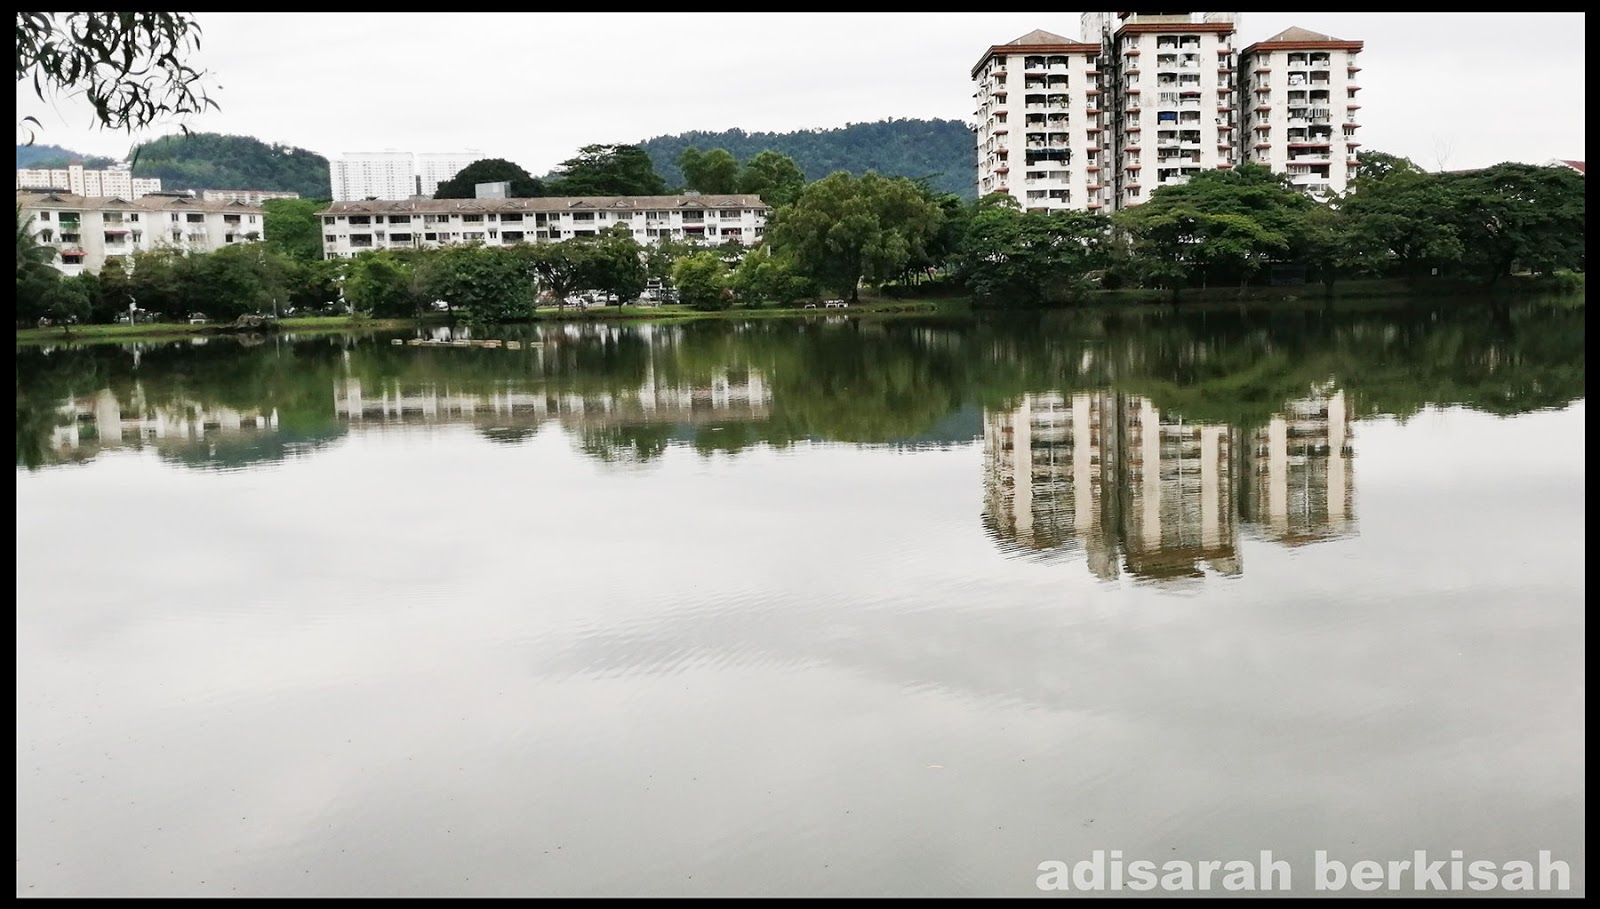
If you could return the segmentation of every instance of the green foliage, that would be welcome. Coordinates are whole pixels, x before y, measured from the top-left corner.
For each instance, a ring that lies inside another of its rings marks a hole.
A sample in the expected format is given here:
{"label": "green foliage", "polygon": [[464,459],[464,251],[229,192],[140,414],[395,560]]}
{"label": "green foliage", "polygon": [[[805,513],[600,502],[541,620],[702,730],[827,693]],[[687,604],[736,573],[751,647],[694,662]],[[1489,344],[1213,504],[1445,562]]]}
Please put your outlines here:
{"label": "green foliage", "polygon": [[[818,180],[840,170],[860,176],[869,172],[911,179],[929,178],[932,189],[968,200],[975,198],[976,164],[972,135],[966,124],[957,120],[926,120],[901,118],[867,123],[854,123],[835,129],[801,130],[787,133],[755,132],[733,129],[718,132],[696,131],[652,138],[642,143],[659,172],[672,186],[688,183],[678,165],[680,156],[687,148],[724,149],[749,167],[762,152],[769,151],[792,158],[807,180]],[[772,204],[786,204],[786,200],[769,199],[762,197]],[[762,190],[740,187],[743,192],[758,192]]]}
{"label": "green foliage", "polygon": [[771,150],[763,150],[746,162],[739,178],[738,192],[756,195],[774,209],[790,204],[797,198],[806,181],[804,173],[793,159],[787,155]]}
{"label": "green foliage", "polygon": [[1272,261],[1295,260],[1305,249],[1309,214],[1317,204],[1288,185],[1286,178],[1258,165],[1245,165],[1229,171],[1200,171],[1186,184],[1159,188],[1146,203],[1117,213],[1113,222],[1128,234],[1134,264],[1144,281],[1176,289],[1195,284],[1237,282],[1246,283]]}
{"label": "green foliage", "polygon": [[750,305],[769,303],[789,305],[799,300],[817,296],[819,291],[814,282],[797,272],[793,262],[775,254],[769,246],[764,245],[743,256],[730,278],[730,286],[739,300]]}
{"label": "green foliage", "polygon": [[712,194],[731,194],[739,191],[740,173],[740,164],[729,152],[719,148],[707,152],[691,147],[680,153],[678,164],[683,176],[685,185],[689,190]]}
{"label": "green foliage", "polygon": [[776,212],[767,232],[774,249],[794,262],[798,272],[823,286],[858,300],[861,281],[879,283],[898,276],[909,263],[923,259],[930,242],[937,237],[944,217],[941,206],[930,200],[918,184],[902,178],[886,178],[870,172],[859,179],[843,171],[806,186],[795,203]]}
{"label": "green foliage", "polygon": [[520,264],[524,273],[532,276],[541,294],[547,294],[550,302],[563,307],[568,297],[585,288],[585,281],[590,273],[588,258],[595,248],[593,243],[577,239],[555,243],[525,244],[512,247],[512,253]]}
{"label": "green foliage", "polygon": [[[106,129],[136,131],[165,118],[200,113],[218,106],[206,93],[205,73],[190,66],[183,58],[200,48],[200,29],[189,12],[17,12],[17,83],[28,82],[40,103],[62,94],[80,94],[94,109],[97,123]],[[28,116],[23,120],[38,128],[38,119]]]}
{"label": "green foliage", "polygon": [[1097,212],[1022,212],[1011,206],[993,203],[975,207],[956,257],[956,274],[979,298],[1014,304],[1032,305],[1072,297],[1087,289],[1087,275],[1107,262],[1105,247],[1110,220]]}
{"label": "green foliage", "polygon": [[711,251],[700,251],[677,260],[673,267],[673,281],[682,302],[697,310],[716,310],[730,308],[732,301],[728,269],[719,254]]}
{"label": "green foliage", "polygon": [[534,177],[517,164],[504,159],[481,159],[468,165],[451,178],[439,184],[433,199],[470,199],[476,197],[476,185],[480,183],[509,182],[510,198],[533,198],[548,195],[544,181]]}
{"label": "green foliage", "polygon": [[263,204],[263,242],[268,250],[300,262],[319,261],[323,257],[322,222],[320,211],[326,207],[326,203],[308,199],[268,199]]}
{"label": "green foliage", "polygon": [[424,261],[421,285],[425,298],[444,300],[454,310],[465,310],[470,318],[479,322],[508,321],[526,317],[534,308],[534,285],[525,260],[515,248],[482,246],[475,244],[450,245],[431,252]]}
{"label": "green foliage", "polygon": [[647,268],[642,248],[634,239],[631,229],[619,225],[597,237],[565,242],[580,242],[586,245],[581,278],[587,288],[599,290],[616,296],[620,305],[637,299],[647,285]]}
{"label": "green foliage", "polygon": [[170,135],[136,146],[132,153],[134,177],[161,178],[164,190],[243,189],[298,192],[304,199],[323,200],[332,199],[329,163],[324,156],[298,147],[268,143],[252,137],[209,133],[192,133],[181,135]]}
{"label": "green foliage", "polygon": [[563,162],[559,170],[547,183],[550,196],[604,196],[661,195],[666,193],[666,184],[657,173],[648,154],[639,145],[592,144],[581,147],[578,155]]}
{"label": "green foliage", "polygon": [[1561,268],[1583,268],[1585,253],[1585,177],[1568,168],[1506,163],[1467,173],[1437,175],[1450,206],[1445,216],[1461,241],[1464,266],[1471,274],[1492,283],[1509,275],[1514,266],[1544,274]]}
{"label": "green foliage", "polygon": [[381,250],[364,252],[349,261],[342,287],[345,302],[356,311],[379,317],[408,317],[417,314],[430,302],[424,295],[415,276],[413,264],[394,252]]}
{"label": "green foliage", "polygon": [[16,165],[18,169],[30,168],[35,169],[62,169],[74,164],[80,164],[89,169],[104,169],[116,163],[115,159],[99,156],[87,155],[55,145],[20,145],[16,146]]}

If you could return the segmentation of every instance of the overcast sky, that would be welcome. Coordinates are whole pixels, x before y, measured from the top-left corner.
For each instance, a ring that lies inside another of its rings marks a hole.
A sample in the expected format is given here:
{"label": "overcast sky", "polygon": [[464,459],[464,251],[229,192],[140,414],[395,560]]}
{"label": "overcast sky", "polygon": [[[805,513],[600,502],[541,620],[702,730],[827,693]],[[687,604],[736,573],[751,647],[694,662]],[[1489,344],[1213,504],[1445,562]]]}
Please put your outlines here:
{"label": "overcast sky", "polygon": [[[1039,28],[1078,38],[1080,13],[380,13],[197,13],[205,38],[195,63],[211,71],[220,109],[188,120],[192,130],[247,135],[298,146],[332,157],[355,151],[476,151],[513,160],[535,174],[545,173],[589,143],[627,143],[693,130],[791,131],[897,118],[972,120],[970,69],[987,48]],[[1401,154],[1432,170],[1585,157],[1584,15],[1580,13],[1305,13],[1245,13],[1237,40],[1241,47],[1295,24],[1345,40],[1364,40],[1361,140],[1367,148]],[[44,127],[37,141],[92,154],[123,157],[133,140],[125,134],[90,129],[89,108],[76,99],[38,100],[18,82],[18,117],[35,114]],[[140,139],[175,132],[168,123]]]}

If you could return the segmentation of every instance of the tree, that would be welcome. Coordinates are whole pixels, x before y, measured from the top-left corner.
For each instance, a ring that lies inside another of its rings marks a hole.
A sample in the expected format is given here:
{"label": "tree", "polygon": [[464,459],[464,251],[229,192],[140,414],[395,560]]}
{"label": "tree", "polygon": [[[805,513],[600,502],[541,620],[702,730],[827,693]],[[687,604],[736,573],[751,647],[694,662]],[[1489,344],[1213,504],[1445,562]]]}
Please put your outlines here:
{"label": "tree", "polygon": [[391,250],[366,251],[350,260],[342,287],[345,301],[356,311],[379,317],[410,317],[418,314],[429,301],[426,297],[420,294],[414,282],[412,265]]}
{"label": "tree", "polygon": [[793,158],[775,151],[766,150],[757,154],[746,163],[739,177],[738,192],[759,195],[765,203],[774,209],[792,203],[798,196],[805,183],[805,175]]}
{"label": "tree", "polygon": [[475,243],[447,245],[428,257],[426,272],[427,279],[423,287],[428,299],[443,299],[454,309],[465,309],[472,320],[480,322],[508,321],[529,316],[534,309],[534,287],[524,259],[518,254],[517,247],[484,247]]}
{"label": "tree", "polygon": [[526,275],[533,279],[542,292],[551,294],[558,307],[564,307],[567,298],[583,287],[587,269],[586,260],[592,245],[579,240],[568,240],[555,243],[519,244],[511,248]]}
{"label": "tree", "polygon": [[739,191],[740,164],[728,151],[718,148],[704,153],[693,147],[684,150],[678,159],[679,167],[683,174],[686,187],[690,190],[710,194],[731,194]]}
{"label": "tree", "polygon": [[973,215],[956,257],[958,277],[979,297],[1028,304],[1036,304],[1074,295],[1084,289],[1088,273],[1104,264],[1109,219],[1095,212],[1024,212],[1002,205],[987,205]]}
{"label": "tree", "polygon": [[1407,276],[1416,276],[1429,267],[1447,266],[1458,261],[1464,252],[1456,225],[1442,215],[1451,208],[1447,183],[1438,175],[1426,173],[1408,160],[1377,152],[1360,152],[1361,169],[1347,198],[1340,201],[1340,211],[1346,222],[1347,240],[1354,252],[1372,271],[1385,272],[1392,268]]}
{"label": "tree", "polygon": [[634,239],[630,229],[622,225],[617,225],[594,239],[584,238],[587,248],[582,271],[586,287],[596,289],[616,296],[619,305],[638,299],[647,284],[646,266],[642,248]]}
{"label": "tree", "polygon": [[697,310],[716,310],[730,308],[732,300],[729,292],[727,266],[716,252],[701,251],[680,259],[673,265],[673,280],[682,302]]}
{"label": "tree", "polygon": [[656,172],[647,153],[638,145],[591,144],[581,147],[578,155],[563,162],[549,187],[549,196],[612,196],[661,195],[666,193],[666,184]]}
{"label": "tree", "polygon": [[793,262],[774,254],[770,246],[764,245],[749,252],[742,258],[730,277],[730,285],[741,300],[751,304],[770,302],[789,305],[803,298],[815,296],[817,291],[814,283],[796,272]]}
{"label": "tree", "polygon": [[326,206],[324,202],[307,199],[267,199],[262,206],[264,213],[262,223],[264,235],[263,243],[269,251],[299,262],[309,262],[323,259],[323,238],[321,210]]}
{"label": "tree", "polygon": [[[17,12],[17,82],[30,81],[35,96],[43,103],[56,94],[80,92],[94,109],[97,122],[107,129],[135,131],[170,116],[195,114],[217,106],[203,85],[207,73],[189,66],[182,58],[200,48],[200,29],[191,14],[170,12]],[[23,120],[37,128],[40,122],[30,115]]]}
{"label": "tree", "polygon": [[1461,240],[1466,268],[1491,285],[1511,273],[1513,266],[1544,273],[1563,268],[1582,268],[1586,243],[1584,177],[1571,169],[1512,163],[1506,163],[1476,171],[1433,176],[1444,188],[1449,208],[1434,215],[1448,220]]}
{"label": "tree", "polygon": [[879,283],[899,275],[906,264],[923,255],[929,242],[937,235],[944,216],[938,203],[930,201],[915,182],[902,178],[885,178],[871,172],[858,179],[842,171],[806,186],[796,201],[776,214],[769,228],[769,239],[775,250],[792,258],[801,274],[856,301],[859,297],[859,286],[863,280]]}
{"label": "tree", "polygon": [[528,198],[541,197],[548,194],[544,181],[531,175],[519,165],[504,159],[480,159],[468,165],[451,178],[438,184],[433,199],[468,199],[476,197],[476,185],[480,183],[509,182],[510,198]]}
{"label": "tree", "polygon": [[1305,249],[1308,213],[1318,204],[1288,185],[1287,178],[1258,165],[1243,165],[1232,170],[1199,172],[1186,184],[1159,188],[1146,203],[1118,213],[1113,221],[1130,235],[1134,265],[1147,282],[1170,287],[1176,296],[1185,285],[1237,280],[1244,285],[1270,261],[1297,260]]}

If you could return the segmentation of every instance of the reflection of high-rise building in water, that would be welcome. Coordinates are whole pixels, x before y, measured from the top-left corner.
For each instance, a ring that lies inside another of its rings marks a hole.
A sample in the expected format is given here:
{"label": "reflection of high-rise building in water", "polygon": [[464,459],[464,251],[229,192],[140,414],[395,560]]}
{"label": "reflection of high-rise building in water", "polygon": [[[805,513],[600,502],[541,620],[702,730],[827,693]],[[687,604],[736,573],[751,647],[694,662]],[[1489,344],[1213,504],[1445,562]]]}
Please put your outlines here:
{"label": "reflection of high-rise building in water", "polygon": [[108,388],[91,395],[68,399],[59,409],[64,422],[56,427],[52,439],[52,448],[59,453],[87,458],[104,449],[145,444],[177,446],[275,431],[278,423],[276,410],[242,409],[180,401],[158,404],[146,400],[142,390],[137,385],[126,404]]}
{"label": "reflection of high-rise building in water", "polygon": [[1206,570],[1230,576],[1241,571],[1238,539],[1240,518],[1261,523],[1273,538],[1290,542],[1343,531],[1351,521],[1350,421],[1341,392],[1330,392],[1294,402],[1248,440],[1233,426],[1187,421],[1177,414],[1163,414],[1146,398],[1108,392],[1071,394],[1027,394],[1014,409],[985,413],[985,525],[1002,542],[1036,551],[1082,551],[1092,574],[1114,579],[1123,568],[1139,578],[1203,577]]}
{"label": "reflection of high-rise building in water", "polygon": [[1344,535],[1354,530],[1352,436],[1350,416],[1344,392],[1330,389],[1293,402],[1256,431],[1251,439],[1252,469],[1244,514],[1270,538],[1289,545]]}

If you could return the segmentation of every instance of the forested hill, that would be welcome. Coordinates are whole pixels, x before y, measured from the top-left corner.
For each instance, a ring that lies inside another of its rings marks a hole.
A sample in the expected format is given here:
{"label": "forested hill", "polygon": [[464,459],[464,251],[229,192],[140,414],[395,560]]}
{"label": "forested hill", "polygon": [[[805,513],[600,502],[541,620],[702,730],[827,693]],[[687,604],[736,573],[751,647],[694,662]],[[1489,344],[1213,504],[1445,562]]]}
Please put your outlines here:
{"label": "forested hill", "polygon": [[683,185],[677,162],[679,155],[690,146],[706,152],[721,147],[742,163],[768,149],[791,157],[811,181],[842,169],[857,175],[873,170],[881,175],[914,178],[931,177],[931,186],[972,200],[976,194],[976,155],[973,135],[963,122],[952,120],[893,119],[885,121],[849,124],[843,127],[782,133],[762,132],[748,133],[738,128],[720,132],[693,131],[677,135],[655,137],[640,143],[668,185]]}
{"label": "forested hill", "polygon": [[29,168],[48,169],[64,168],[72,164],[81,164],[90,169],[100,169],[110,166],[114,159],[87,155],[55,145],[16,145],[17,169]]}
{"label": "forested hill", "polygon": [[135,147],[131,154],[134,176],[161,178],[163,190],[243,189],[299,192],[302,198],[325,200],[331,198],[329,162],[325,157],[314,152],[288,145],[267,143],[252,137],[206,133],[194,133],[189,135],[170,135]]}

